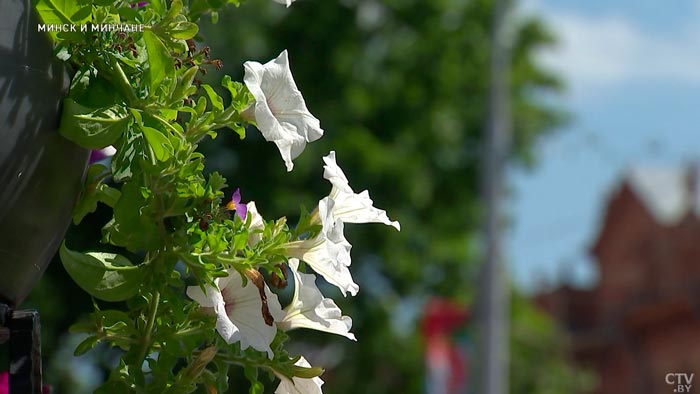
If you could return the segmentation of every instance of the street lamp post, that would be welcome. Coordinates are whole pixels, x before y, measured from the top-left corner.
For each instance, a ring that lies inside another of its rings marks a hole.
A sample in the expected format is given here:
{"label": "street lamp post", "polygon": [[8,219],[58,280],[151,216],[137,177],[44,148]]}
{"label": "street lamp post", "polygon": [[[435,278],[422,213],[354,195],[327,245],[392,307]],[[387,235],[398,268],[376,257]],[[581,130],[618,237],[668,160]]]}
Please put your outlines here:
{"label": "street lamp post", "polygon": [[508,12],[514,0],[494,0],[490,55],[490,83],[486,132],[486,143],[483,178],[483,196],[485,203],[484,238],[485,246],[485,259],[483,263],[479,305],[480,313],[481,348],[479,357],[480,377],[480,394],[504,394],[509,391],[509,284],[502,251],[502,203],[505,167],[509,150],[511,129],[509,77],[510,47],[507,26]]}

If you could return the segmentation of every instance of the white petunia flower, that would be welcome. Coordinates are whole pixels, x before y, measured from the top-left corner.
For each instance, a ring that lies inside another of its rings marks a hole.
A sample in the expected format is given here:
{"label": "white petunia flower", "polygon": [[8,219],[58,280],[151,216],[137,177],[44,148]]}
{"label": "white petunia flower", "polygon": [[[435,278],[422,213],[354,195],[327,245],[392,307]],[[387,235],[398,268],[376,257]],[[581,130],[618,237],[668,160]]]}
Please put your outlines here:
{"label": "white petunia flower", "polygon": [[[285,376],[275,372],[275,374],[281,381],[274,394],[323,394],[321,387],[325,382],[319,377],[307,378],[293,377],[291,380]],[[302,357],[294,364],[298,366],[309,368],[311,366],[305,358]]]}
{"label": "white petunia flower", "polygon": [[324,297],[315,284],[316,275],[298,272],[299,260],[290,258],[289,264],[295,280],[295,287],[292,302],[284,309],[285,315],[283,319],[277,322],[278,328],[286,331],[298,328],[305,328],[342,335],[352,340],[356,340],[355,336],[350,331],[352,324],[352,319],[347,316],[343,316],[341,311],[332,299]]}
{"label": "white petunia flower", "polygon": [[293,258],[297,258],[304,261],[318,273],[323,276],[325,280],[339,288],[345,296],[348,291],[353,296],[357,294],[359,287],[353,280],[348,267],[351,263],[350,253],[351,245],[345,238],[343,234],[343,221],[332,219],[333,200],[327,196],[319,202],[319,214],[322,219],[323,228],[319,234],[313,238],[286,244],[288,255]]}
{"label": "white petunia flower", "polygon": [[248,228],[249,232],[248,241],[247,240],[248,245],[252,246],[258,243],[262,238],[261,232],[255,230],[260,230],[264,229],[264,221],[262,217],[257,210],[256,205],[254,201],[250,201],[247,205],[247,213],[251,218],[250,226]]}
{"label": "white petunia flower", "polygon": [[[198,286],[188,286],[186,294],[205,308],[210,308],[217,318],[216,329],[228,344],[240,341],[241,349],[251,347],[262,352],[267,352],[269,359],[274,358],[270,345],[275,337],[277,330],[275,324],[267,325],[262,315],[262,302],[258,288],[249,280],[245,287],[241,276],[236,270],[230,269],[227,276],[215,279],[216,288],[209,285],[205,286],[206,293]],[[265,286],[269,311],[275,320],[281,320],[284,315],[276,295]]]}
{"label": "white petunia flower", "polygon": [[288,8],[295,0],[273,0],[276,2],[281,4],[285,4]]}
{"label": "white petunia flower", "polygon": [[358,194],[352,190],[346,177],[341,168],[337,165],[334,150],[327,155],[323,159],[325,163],[324,168],[324,178],[330,181],[332,185],[332,189],[329,197],[334,200],[333,215],[334,219],[339,219],[346,223],[382,223],[393,227],[400,231],[400,225],[398,221],[391,221],[388,217],[385,211],[374,207],[368,191],[364,191]]}
{"label": "white petunia flower", "polygon": [[270,61],[264,65],[254,61],[248,61],[244,63],[245,72],[244,82],[255,99],[255,104],[244,112],[243,116],[247,118],[253,118],[265,139],[276,144],[286,165],[287,171],[291,171],[293,167],[292,160],[302,152],[307,142],[312,142],[320,138],[323,134],[319,120],[312,115],[307,108],[304,100],[294,81],[289,67],[287,51],[285,50],[275,59]]}

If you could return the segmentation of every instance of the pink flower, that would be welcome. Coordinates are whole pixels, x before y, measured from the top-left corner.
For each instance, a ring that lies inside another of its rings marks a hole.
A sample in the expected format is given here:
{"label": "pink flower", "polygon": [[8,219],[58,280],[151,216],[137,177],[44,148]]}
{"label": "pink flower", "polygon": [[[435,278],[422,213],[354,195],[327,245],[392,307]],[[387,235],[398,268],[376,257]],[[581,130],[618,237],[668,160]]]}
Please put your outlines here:
{"label": "pink flower", "polygon": [[248,208],[246,204],[241,203],[241,198],[240,189],[238,188],[233,192],[231,200],[227,203],[226,208],[230,210],[235,210],[240,219],[244,221],[246,218]]}

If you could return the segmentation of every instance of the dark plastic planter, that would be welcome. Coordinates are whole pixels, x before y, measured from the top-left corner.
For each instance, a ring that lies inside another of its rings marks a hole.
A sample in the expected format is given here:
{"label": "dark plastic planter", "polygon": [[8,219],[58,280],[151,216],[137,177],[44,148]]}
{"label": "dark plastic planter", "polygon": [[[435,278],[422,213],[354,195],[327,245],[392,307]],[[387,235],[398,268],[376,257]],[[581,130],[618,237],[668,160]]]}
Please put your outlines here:
{"label": "dark plastic planter", "polygon": [[54,59],[49,36],[37,30],[38,19],[29,0],[0,0],[0,301],[15,307],[24,299],[41,276],[57,249],[70,222],[72,210],[77,199],[88,158],[89,152],[64,139],[57,132],[59,121],[59,105],[68,88],[69,78],[65,68]]}

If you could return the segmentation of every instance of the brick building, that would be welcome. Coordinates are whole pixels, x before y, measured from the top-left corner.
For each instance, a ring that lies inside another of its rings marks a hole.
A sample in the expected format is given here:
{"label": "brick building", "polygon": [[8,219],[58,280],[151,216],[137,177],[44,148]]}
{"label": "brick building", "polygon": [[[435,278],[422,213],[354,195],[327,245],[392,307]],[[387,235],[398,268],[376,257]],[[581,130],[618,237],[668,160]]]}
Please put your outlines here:
{"label": "brick building", "polygon": [[589,367],[598,373],[600,384],[597,393],[665,393],[684,392],[682,387],[677,387],[678,376],[666,376],[670,373],[694,374],[690,392],[700,393],[700,176],[697,170],[634,169],[629,171],[610,197],[591,251],[597,265],[599,282],[591,290],[579,290],[564,286],[536,297],[536,301],[559,321],[570,335],[573,357],[581,364]]}

